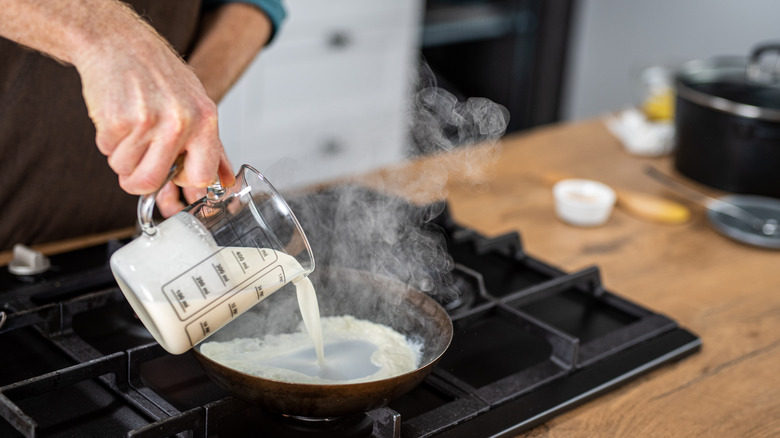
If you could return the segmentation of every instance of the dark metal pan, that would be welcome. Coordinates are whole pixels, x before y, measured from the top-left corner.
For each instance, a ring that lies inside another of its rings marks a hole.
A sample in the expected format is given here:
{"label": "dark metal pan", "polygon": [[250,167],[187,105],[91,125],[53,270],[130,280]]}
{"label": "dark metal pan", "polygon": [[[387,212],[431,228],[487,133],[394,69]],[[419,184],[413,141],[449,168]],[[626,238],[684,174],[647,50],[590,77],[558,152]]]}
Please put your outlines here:
{"label": "dark metal pan", "polygon": [[[423,341],[422,357],[419,369],[394,377],[371,382],[331,385],[289,383],[262,378],[240,372],[215,362],[201,354],[197,346],[192,351],[206,373],[214,382],[239,398],[282,414],[310,417],[334,417],[363,412],[383,406],[414,388],[430,373],[450,344],[453,333],[452,323],[446,311],[435,301],[423,293],[391,279],[356,270],[318,267],[310,277],[316,288],[322,316],[352,315],[358,318],[387,325],[411,339]],[[271,333],[293,332],[300,321],[294,290],[282,289],[204,341],[228,341],[237,337],[256,337]]]}

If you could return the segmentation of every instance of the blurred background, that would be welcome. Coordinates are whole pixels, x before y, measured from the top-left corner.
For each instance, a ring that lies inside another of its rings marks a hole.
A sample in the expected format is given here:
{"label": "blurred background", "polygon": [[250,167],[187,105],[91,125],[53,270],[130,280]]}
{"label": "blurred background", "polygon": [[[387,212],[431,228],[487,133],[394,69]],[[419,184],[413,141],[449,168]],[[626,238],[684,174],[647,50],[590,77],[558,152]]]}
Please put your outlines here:
{"label": "blurred background", "polygon": [[597,117],[632,105],[631,70],[649,63],[696,59],[722,55],[746,56],[757,43],[780,40],[776,17],[780,16],[780,3],[775,0],[392,0],[285,0],[288,13],[287,24],[220,105],[221,134],[233,164],[251,163],[282,188],[305,185],[392,164],[419,153],[409,136],[410,127],[422,120],[414,111],[415,92],[434,85],[460,101],[481,96],[506,107],[511,116],[506,129],[511,134],[547,124]]}

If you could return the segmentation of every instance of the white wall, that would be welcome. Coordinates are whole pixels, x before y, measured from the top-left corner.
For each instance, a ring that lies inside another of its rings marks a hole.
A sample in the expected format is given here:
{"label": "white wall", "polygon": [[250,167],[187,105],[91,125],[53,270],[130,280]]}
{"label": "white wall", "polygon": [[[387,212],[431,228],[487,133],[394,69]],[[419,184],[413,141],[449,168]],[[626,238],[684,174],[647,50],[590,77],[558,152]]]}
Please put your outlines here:
{"label": "white wall", "polygon": [[747,55],[757,43],[772,40],[780,42],[780,0],[579,0],[572,35],[570,64],[564,91],[563,118],[571,120],[598,116],[606,112],[623,108],[630,104],[629,72],[632,67],[648,59],[670,58],[694,59],[720,55]]}

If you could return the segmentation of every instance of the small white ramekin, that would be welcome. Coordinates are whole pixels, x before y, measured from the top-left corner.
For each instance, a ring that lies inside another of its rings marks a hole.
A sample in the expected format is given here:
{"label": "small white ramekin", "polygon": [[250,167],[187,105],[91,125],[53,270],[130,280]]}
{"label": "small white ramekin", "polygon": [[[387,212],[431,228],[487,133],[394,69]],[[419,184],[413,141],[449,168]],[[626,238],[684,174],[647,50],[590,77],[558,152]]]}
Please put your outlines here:
{"label": "small white ramekin", "polygon": [[553,187],[553,192],[555,204],[555,211],[558,217],[565,222],[577,226],[590,227],[604,224],[609,218],[616,201],[616,194],[614,190],[605,184],[596,181],[583,179],[566,179],[556,183]]}

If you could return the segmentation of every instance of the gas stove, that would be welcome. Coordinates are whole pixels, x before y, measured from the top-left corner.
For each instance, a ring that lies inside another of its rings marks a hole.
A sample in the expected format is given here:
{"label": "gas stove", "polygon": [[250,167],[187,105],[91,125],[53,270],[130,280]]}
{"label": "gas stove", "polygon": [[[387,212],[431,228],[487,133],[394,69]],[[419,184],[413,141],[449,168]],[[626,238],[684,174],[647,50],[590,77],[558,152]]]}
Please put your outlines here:
{"label": "gas stove", "polygon": [[[598,266],[568,273],[525,252],[518,232],[489,238],[456,223],[441,203],[434,218],[420,225],[441,234],[453,264],[447,276],[447,287],[458,292],[441,301],[455,325],[452,343],[433,372],[417,388],[379,409],[349,417],[321,419],[289,417],[264,411],[228,394],[207,377],[191,354],[172,356],[163,350],[135,317],[114,281],[107,264],[109,255],[125,242],[117,241],[51,257],[51,269],[40,275],[17,277],[3,269],[0,273],[0,409],[0,436],[46,437],[51,436],[205,437],[260,436],[338,436],[387,437],[514,436],[645,373],[698,351],[702,341],[667,317],[632,303],[603,287]],[[314,254],[318,257],[317,242],[313,240]]]}

